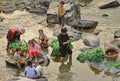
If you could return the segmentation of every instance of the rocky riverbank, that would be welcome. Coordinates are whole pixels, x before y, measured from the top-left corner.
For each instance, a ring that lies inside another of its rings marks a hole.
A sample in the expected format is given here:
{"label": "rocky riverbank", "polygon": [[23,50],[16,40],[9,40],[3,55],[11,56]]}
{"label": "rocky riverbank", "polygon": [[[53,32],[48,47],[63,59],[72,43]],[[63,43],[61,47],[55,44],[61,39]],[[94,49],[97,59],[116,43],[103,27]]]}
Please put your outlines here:
{"label": "rocky riverbank", "polygon": [[[99,1],[101,0],[93,0],[93,1],[85,7],[80,7],[81,9],[81,18],[82,20],[86,20],[97,21],[98,23],[95,28],[94,30],[76,30],[74,31],[71,27],[67,25],[67,26],[69,29],[69,33],[74,36],[75,40],[76,38],[75,42],[73,42],[74,47],[73,52],[74,53],[73,58],[72,64],[68,63],[70,62],[65,62],[64,66],[63,64],[62,66],[59,62],[55,62],[54,58],[50,57],[50,54],[52,50],[53,49],[49,48],[47,54],[45,50],[45,52],[50,59],[51,59],[51,61],[50,65],[46,68],[45,67],[45,71],[49,81],[79,81],[80,79],[83,81],[92,81],[97,79],[97,81],[112,81],[110,77],[103,78],[104,75],[105,77],[104,73],[99,74],[99,76],[95,76],[95,74],[89,69],[88,65],[79,63],[76,59],[76,58],[81,51],[84,51],[93,49],[98,46],[103,46],[105,42],[108,42],[117,38],[118,39],[120,39],[120,22],[118,22],[120,19],[119,14],[118,14],[120,11],[120,7],[115,8],[111,8],[104,10],[100,10],[98,4],[99,3],[104,3],[105,0]],[[49,25],[46,23],[47,17],[47,11],[45,15],[29,13],[30,12],[26,10],[28,9],[21,8],[21,9],[18,10],[18,9],[11,13],[7,14],[6,13],[2,11],[0,14],[0,44],[1,42],[0,51],[0,56],[3,58],[0,58],[0,64],[3,66],[0,66],[0,71],[1,69],[0,76],[1,74],[0,79],[2,81],[4,81],[14,77],[15,76],[24,76],[23,72],[17,73],[19,71],[15,71],[15,69],[10,68],[6,67],[4,60],[9,57],[6,54],[5,49],[6,45],[6,41],[5,37],[7,32],[9,28],[16,26],[14,25],[19,25],[23,26],[26,30],[26,32],[21,38],[26,40],[27,41],[32,38],[38,36],[38,32],[37,32],[40,28],[44,30],[50,40],[50,41],[55,38],[59,31],[58,25],[54,24],[55,25]],[[115,41],[114,43],[119,49],[119,41]],[[9,0],[7,3],[14,5],[13,3],[9,3],[12,2]],[[106,14],[109,16],[104,17],[101,15]],[[48,6],[44,6],[46,11],[46,7],[48,10]],[[37,7],[41,6],[39,4],[35,6]],[[120,79],[116,77],[116,79],[118,79],[119,80]],[[27,1],[31,1],[29,0],[24,0]],[[24,3],[20,4],[23,5],[23,4]],[[72,33],[71,31],[72,29]],[[87,79],[86,77],[87,75]]]}

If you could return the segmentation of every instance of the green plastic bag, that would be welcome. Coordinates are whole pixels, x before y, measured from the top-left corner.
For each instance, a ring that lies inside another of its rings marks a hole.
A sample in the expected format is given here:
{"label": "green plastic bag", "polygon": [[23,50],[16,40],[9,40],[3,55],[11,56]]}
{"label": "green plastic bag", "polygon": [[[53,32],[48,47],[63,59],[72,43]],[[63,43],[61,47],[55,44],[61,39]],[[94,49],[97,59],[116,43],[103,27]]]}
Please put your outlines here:
{"label": "green plastic bag", "polygon": [[[59,48],[59,44],[58,39],[54,39],[51,43],[50,46],[51,46],[53,50],[52,51],[51,56],[60,56]],[[73,49],[73,45],[70,43],[68,47],[69,49]]]}

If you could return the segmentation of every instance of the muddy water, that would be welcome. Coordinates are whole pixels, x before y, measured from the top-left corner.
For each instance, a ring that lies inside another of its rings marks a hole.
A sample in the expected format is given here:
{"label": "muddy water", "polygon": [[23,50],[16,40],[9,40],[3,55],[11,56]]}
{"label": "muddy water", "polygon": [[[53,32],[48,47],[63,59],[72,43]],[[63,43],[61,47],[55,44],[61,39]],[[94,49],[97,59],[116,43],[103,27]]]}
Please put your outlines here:
{"label": "muddy water", "polygon": [[[86,64],[79,63],[76,59],[76,58],[80,52],[80,48],[84,47],[84,45],[82,42],[82,40],[78,40],[80,41],[73,42],[74,47],[73,52],[73,58],[72,62],[67,59],[65,63],[63,64],[62,65],[59,61],[59,58],[54,58],[50,57],[50,54],[52,50],[51,48],[48,48],[48,50],[43,50],[44,53],[50,58],[51,62],[49,66],[44,68],[44,69],[49,81],[119,81],[120,79],[120,78],[111,74],[104,72],[102,72],[92,67],[90,67]],[[120,21],[119,23],[120,17],[120,7],[111,9],[103,10],[99,10],[96,3],[100,3],[102,1],[100,0],[95,0],[92,2],[86,7],[81,8],[81,11],[82,19],[93,20],[95,20],[99,22],[99,23],[96,29],[99,29],[104,31],[107,32],[107,33],[105,38],[103,35],[98,36],[101,38],[101,42],[103,42],[106,40],[109,40],[114,37],[110,34],[108,33],[113,32],[116,30],[120,29]],[[32,38],[38,36],[38,32],[37,34],[38,29],[42,28],[45,32],[51,41],[54,37],[52,32],[53,28],[51,27],[45,27],[45,23],[41,24],[36,24],[43,21],[44,21],[45,17],[43,16],[39,16],[32,14],[29,13],[25,11],[16,11],[12,14],[7,14],[9,15],[4,14],[0,14],[6,18],[4,21],[5,22],[0,23],[1,25],[5,25],[6,24],[10,26],[8,27],[12,27],[16,24],[24,26],[26,28],[26,32],[21,38],[26,40],[27,41]],[[6,66],[4,60],[9,57],[8,56],[5,51],[6,41],[5,37],[4,37],[0,39],[0,77],[0,81],[4,81],[15,76],[24,76],[23,71],[17,70],[17,69]],[[106,17],[102,17],[102,14],[107,14],[110,16]],[[104,43],[100,43],[102,44]]]}

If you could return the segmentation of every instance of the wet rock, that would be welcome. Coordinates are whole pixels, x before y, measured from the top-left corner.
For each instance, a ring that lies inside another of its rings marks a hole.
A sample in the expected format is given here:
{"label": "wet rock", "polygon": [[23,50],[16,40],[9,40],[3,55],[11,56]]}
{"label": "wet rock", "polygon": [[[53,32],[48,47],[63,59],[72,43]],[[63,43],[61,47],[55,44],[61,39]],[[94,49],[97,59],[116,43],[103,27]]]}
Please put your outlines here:
{"label": "wet rock", "polygon": [[1,10],[5,13],[10,13],[15,11],[16,10],[15,6],[11,5],[7,5],[9,6],[6,6]]}
{"label": "wet rock", "polygon": [[114,38],[120,38],[120,30],[116,30],[118,31],[115,31],[114,36]]}
{"label": "wet rock", "polygon": [[94,49],[94,47],[84,47],[80,49],[82,51],[80,52],[90,51]]}
{"label": "wet rock", "polygon": [[40,8],[32,8],[28,10],[30,13],[42,14],[46,14],[47,12],[47,8],[46,7],[42,7]]}
{"label": "wet rock", "polygon": [[97,35],[101,32],[103,31],[101,30],[96,30],[92,33],[95,35]]}
{"label": "wet rock", "polygon": [[[67,32],[69,36],[73,36],[73,41],[75,41],[79,40],[81,36],[81,32],[74,29],[69,26],[64,26],[66,27],[68,31]],[[56,36],[58,36],[60,34],[61,30],[61,28],[57,27],[55,27],[53,31],[53,35]]]}
{"label": "wet rock", "polygon": [[26,7],[27,6],[25,2],[20,2],[22,3],[17,3],[14,5],[18,8],[16,9],[25,9]]}
{"label": "wet rock", "polygon": [[119,52],[120,50],[120,39],[115,39],[113,40],[112,41],[111,39],[110,44],[117,46],[115,47],[118,47]]}
{"label": "wet rock", "polygon": [[71,23],[71,26],[76,29],[87,29],[96,28],[96,27],[98,23],[97,21],[85,20],[81,20],[80,22],[74,21]]}
{"label": "wet rock", "polygon": [[108,2],[98,8],[103,9],[112,8],[120,6],[120,3],[117,1],[110,1],[112,2]]}
{"label": "wet rock", "polygon": [[1,16],[0,17],[0,22],[2,22],[5,18]]}
{"label": "wet rock", "polygon": [[82,34],[83,42],[86,46],[96,47],[100,46],[100,41],[98,37],[97,39],[97,36],[93,34],[85,33]]}
{"label": "wet rock", "polygon": [[105,17],[108,17],[108,14],[104,14],[101,16]]}

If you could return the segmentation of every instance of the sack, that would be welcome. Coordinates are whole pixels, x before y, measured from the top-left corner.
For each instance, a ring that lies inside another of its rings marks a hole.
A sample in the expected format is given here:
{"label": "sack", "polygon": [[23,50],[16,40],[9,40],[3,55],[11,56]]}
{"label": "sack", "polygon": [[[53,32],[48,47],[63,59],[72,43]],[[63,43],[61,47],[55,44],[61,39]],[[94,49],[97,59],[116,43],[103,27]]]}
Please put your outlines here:
{"label": "sack", "polygon": [[[60,56],[59,48],[59,44],[58,39],[54,39],[51,43],[50,46],[51,46],[53,50],[52,51],[51,56]],[[70,42],[68,46],[69,49],[73,49],[73,46]]]}

